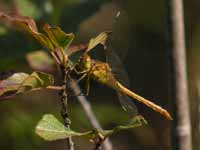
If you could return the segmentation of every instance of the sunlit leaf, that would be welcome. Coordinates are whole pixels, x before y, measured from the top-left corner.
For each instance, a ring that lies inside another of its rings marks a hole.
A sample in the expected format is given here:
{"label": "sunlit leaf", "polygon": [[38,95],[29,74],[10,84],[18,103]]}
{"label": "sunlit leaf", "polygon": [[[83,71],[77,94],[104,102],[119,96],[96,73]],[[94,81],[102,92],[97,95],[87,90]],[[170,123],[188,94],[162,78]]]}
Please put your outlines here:
{"label": "sunlit leaf", "polygon": [[49,26],[51,25],[45,24],[43,28],[43,30],[47,33],[48,37],[55,46],[56,47],[62,47],[63,50],[67,49],[70,45],[72,42],[74,38],[74,34],[72,33],[67,34],[58,27],[56,27],[58,26],[54,27]]}
{"label": "sunlit leaf", "polygon": [[68,128],[67,128],[52,115],[51,114],[47,114],[45,115],[44,115],[42,119],[41,119],[36,127],[36,131],[35,129],[36,134],[37,134],[44,139],[50,141],[54,140],[63,139],[74,136],[87,136],[91,134],[92,134],[92,132],[88,132],[82,133],[76,132]]}
{"label": "sunlit leaf", "polygon": [[108,35],[112,32],[103,32],[96,37],[91,39],[88,46],[87,51],[89,51],[96,47],[96,46],[100,44],[105,45],[106,40],[108,37]]}
{"label": "sunlit leaf", "polygon": [[21,84],[18,89],[17,93],[21,93],[26,91],[31,90],[35,88],[47,87],[48,86],[53,84],[54,80],[53,81],[53,76],[45,73],[39,72],[34,72],[26,78]]}
{"label": "sunlit leaf", "polygon": [[6,23],[10,24],[14,27],[16,27],[25,31],[32,35],[37,41],[41,43],[41,45],[48,49],[52,51],[53,49],[54,51],[54,47],[50,40],[43,34],[38,32],[38,30],[35,22],[31,17],[16,15],[18,14],[8,14],[10,15],[1,12],[0,15],[0,20],[5,22]]}
{"label": "sunlit leaf", "polygon": [[7,98],[21,93],[39,88],[47,87],[48,86],[53,84],[54,83],[53,76],[45,73],[39,72],[33,72],[33,73],[29,75],[30,74],[22,73],[15,73],[11,76],[4,80],[1,80],[0,83],[0,98]]}
{"label": "sunlit leaf", "polygon": [[122,130],[126,130],[131,129],[147,124],[146,120],[141,116],[137,116],[132,119],[125,125],[121,125],[117,126],[111,130],[103,130],[99,131],[95,130],[90,131],[81,133],[68,128],[67,128],[52,115],[51,114],[47,114],[45,115],[44,115],[42,119],[41,119],[36,127],[36,134],[37,134],[44,139],[50,141],[54,140],[63,139],[70,137],[78,136],[82,136],[86,137],[90,139],[95,139],[95,137],[97,137],[101,136],[101,138],[106,138],[106,137],[118,132]]}
{"label": "sunlit leaf", "polygon": [[50,40],[43,34],[36,32],[30,32],[33,37],[43,46],[49,50],[52,51],[54,50],[54,47]]}
{"label": "sunlit leaf", "polygon": [[44,51],[42,50],[38,50],[40,51],[35,51],[27,54],[26,57],[27,60],[32,69],[40,71],[49,72],[54,72],[56,68],[55,67],[55,63],[53,59]]}

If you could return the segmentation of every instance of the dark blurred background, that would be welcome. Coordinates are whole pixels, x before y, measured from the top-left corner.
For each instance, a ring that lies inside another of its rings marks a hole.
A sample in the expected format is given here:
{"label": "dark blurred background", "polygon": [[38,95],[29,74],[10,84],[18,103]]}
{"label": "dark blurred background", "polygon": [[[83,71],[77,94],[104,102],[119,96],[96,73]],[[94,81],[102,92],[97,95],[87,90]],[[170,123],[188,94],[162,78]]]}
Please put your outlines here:
{"label": "dark blurred background", "polygon": [[[128,73],[131,81],[131,89],[162,106],[172,112],[170,68],[169,54],[166,48],[166,1],[158,0],[151,1],[141,0],[42,0],[0,0],[0,11],[9,12],[14,12],[33,17],[40,28],[46,21],[52,25],[57,25],[61,26],[63,30],[69,33],[72,32],[76,34],[76,39],[74,43],[79,43],[86,42],[91,38],[106,30],[114,30],[114,40],[113,47],[121,58]],[[42,150],[46,149],[51,150],[61,150],[65,149],[65,142],[61,140],[54,142],[46,142],[39,138],[34,132],[34,128],[37,122],[44,113],[52,113],[59,117],[60,109],[60,105],[57,93],[48,91],[28,93],[0,103],[0,149],[11,150]],[[200,17],[198,11],[200,8],[200,1],[196,0],[184,0],[185,15],[188,74],[189,89],[190,95],[190,106],[192,122],[193,144],[194,150],[199,150],[199,130],[200,76],[199,66],[200,62],[200,51],[198,50],[200,46]],[[167,120],[155,112],[144,106],[142,104],[136,103],[140,114],[144,116],[150,124],[146,127],[142,127],[129,131],[122,132],[110,138],[113,144],[114,150],[168,150],[172,149],[172,122]],[[12,29],[0,24],[0,71],[3,72],[12,70],[17,72],[21,71],[26,72],[31,72],[25,57],[27,53],[42,48],[32,38],[18,31]],[[127,119],[127,115],[121,108],[117,99],[115,92],[99,84],[92,82],[89,99],[100,122],[105,129],[109,129],[115,125],[120,123]],[[87,119],[80,105],[75,98],[72,98],[70,103],[71,107],[72,127],[80,131],[84,131],[92,128]],[[92,145],[85,139],[79,138],[75,138],[76,149],[91,149]],[[116,24],[115,19],[116,14],[120,10],[121,14]]]}

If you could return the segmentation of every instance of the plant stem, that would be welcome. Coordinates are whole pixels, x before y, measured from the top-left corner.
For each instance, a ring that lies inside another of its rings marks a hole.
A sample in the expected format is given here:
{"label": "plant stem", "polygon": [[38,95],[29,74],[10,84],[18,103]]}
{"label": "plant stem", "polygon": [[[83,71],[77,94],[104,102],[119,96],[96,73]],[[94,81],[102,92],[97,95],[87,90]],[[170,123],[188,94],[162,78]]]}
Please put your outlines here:
{"label": "plant stem", "polygon": [[[93,127],[97,129],[98,130],[102,130],[102,128],[97,119],[93,111],[90,103],[86,98],[85,96],[81,95],[82,96],[77,96],[78,101],[79,101],[83,108],[86,114],[86,115],[88,118]],[[79,95],[81,92],[82,94],[82,92],[79,86],[75,80],[71,79],[69,83],[70,83],[70,87],[73,91],[75,95]],[[106,150],[112,150],[113,148],[112,149],[112,144],[109,139],[110,138],[106,138],[106,139],[103,143],[103,149]]]}
{"label": "plant stem", "polygon": [[175,139],[173,139],[173,144],[174,148],[172,149],[181,150],[192,150],[191,135],[191,125],[189,109],[188,94],[187,76],[186,65],[185,43],[184,22],[183,5],[183,1],[181,0],[168,0],[166,1],[167,7],[167,24],[166,29],[168,30],[166,34],[168,47],[169,51],[170,59],[172,67],[171,66],[172,72],[172,95],[174,98],[173,102],[174,108],[175,119],[173,127],[174,131],[173,132],[173,137],[175,137]]}
{"label": "plant stem", "polygon": [[[64,122],[64,125],[68,128],[70,128],[71,120],[69,119],[68,104],[67,86],[67,81],[69,80],[69,76],[67,68],[63,66],[59,67],[61,68],[62,74],[62,80],[63,84],[62,82],[61,98],[61,103],[62,107],[61,114],[63,118]],[[67,140],[68,145],[68,149],[70,150],[74,150],[74,144],[71,137],[70,136]]]}
{"label": "plant stem", "polygon": [[103,140],[101,137],[98,137],[97,141],[95,141],[96,143],[95,142],[95,146],[94,150],[101,150],[101,146],[102,146],[106,138],[105,136]]}

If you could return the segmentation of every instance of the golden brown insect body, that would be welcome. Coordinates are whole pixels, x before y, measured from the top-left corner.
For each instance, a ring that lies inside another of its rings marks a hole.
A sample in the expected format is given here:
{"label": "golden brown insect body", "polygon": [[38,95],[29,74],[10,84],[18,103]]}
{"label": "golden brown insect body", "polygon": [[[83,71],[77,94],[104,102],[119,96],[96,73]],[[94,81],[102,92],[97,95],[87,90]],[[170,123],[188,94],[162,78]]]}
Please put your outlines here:
{"label": "golden brown insect body", "polygon": [[113,87],[113,84],[109,84],[109,82],[115,82],[115,80],[112,74],[111,69],[108,64],[97,60],[92,59],[86,54],[84,54],[80,59],[77,64],[76,70],[81,73],[85,73],[92,78],[97,81],[103,84],[105,84],[109,86],[109,87]]}
{"label": "golden brown insect body", "polygon": [[172,120],[172,118],[170,114],[166,110],[152,102],[146,99],[131,91],[125,87],[120,83],[116,80],[112,73],[112,71],[109,65],[108,64],[97,60],[91,59],[87,53],[85,53],[80,59],[78,63],[77,64],[77,68],[79,72],[86,74],[93,79],[114,89],[119,91],[128,96],[144,104],[154,110],[158,112],[165,117],[170,120]]}

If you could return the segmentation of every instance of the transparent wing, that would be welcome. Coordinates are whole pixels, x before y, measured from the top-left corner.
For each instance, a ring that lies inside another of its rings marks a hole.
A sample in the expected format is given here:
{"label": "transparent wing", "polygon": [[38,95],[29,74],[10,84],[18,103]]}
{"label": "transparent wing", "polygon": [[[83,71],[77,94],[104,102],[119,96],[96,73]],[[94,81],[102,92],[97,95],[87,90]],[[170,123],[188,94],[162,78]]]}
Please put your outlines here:
{"label": "transparent wing", "polygon": [[[112,72],[114,76],[117,80],[128,88],[130,87],[130,84],[128,75],[119,57],[115,52],[116,51],[112,50],[111,46],[107,47],[109,48],[105,47],[106,53],[106,60],[110,67],[111,67],[112,71]],[[117,93],[119,98],[120,104],[121,104],[123,109],[132,115],[136,115],[138,113],[137,108],[132,99],[125,95],[119,91],[117,89]]]}
{"label": "transparent wing", "polygon": [[119,91],[117,93],[119,100],[120,103],[123,109],[128,112],[131,116],[134,116],[138,114],[138,112],[137,108],[132,99],[127,96],[123,94]]}

